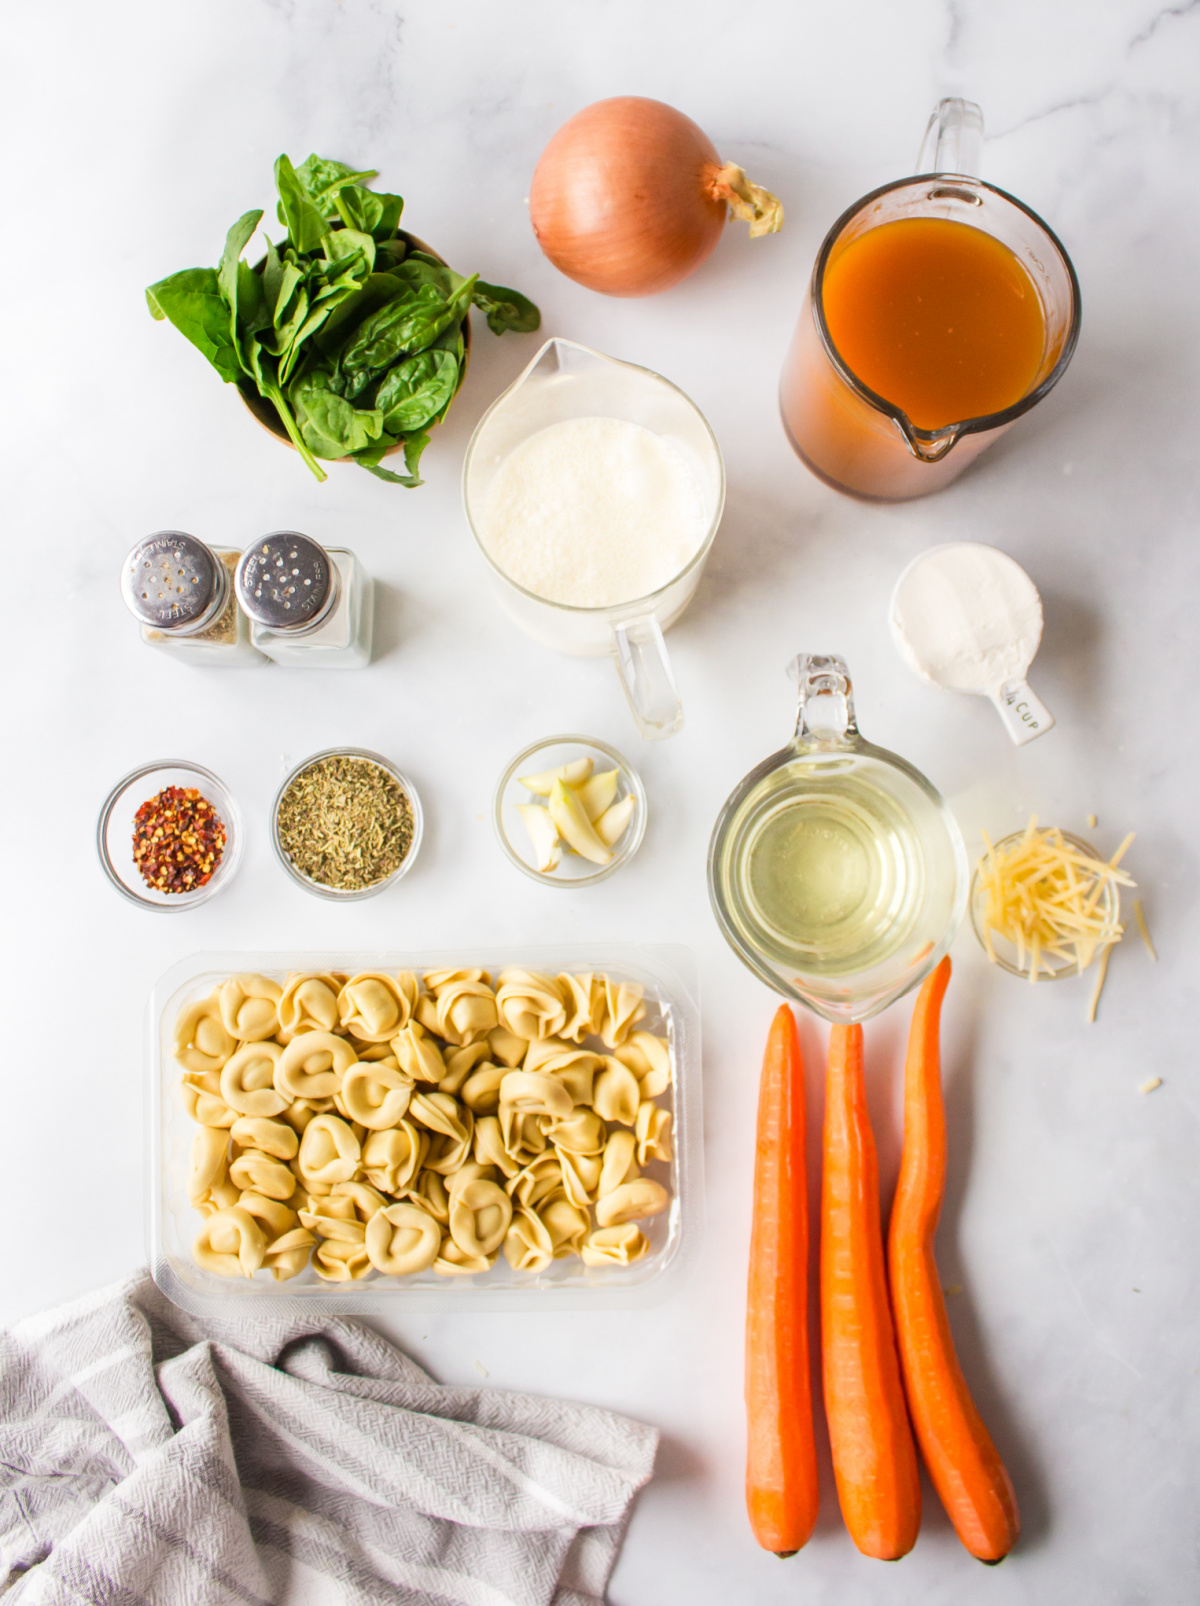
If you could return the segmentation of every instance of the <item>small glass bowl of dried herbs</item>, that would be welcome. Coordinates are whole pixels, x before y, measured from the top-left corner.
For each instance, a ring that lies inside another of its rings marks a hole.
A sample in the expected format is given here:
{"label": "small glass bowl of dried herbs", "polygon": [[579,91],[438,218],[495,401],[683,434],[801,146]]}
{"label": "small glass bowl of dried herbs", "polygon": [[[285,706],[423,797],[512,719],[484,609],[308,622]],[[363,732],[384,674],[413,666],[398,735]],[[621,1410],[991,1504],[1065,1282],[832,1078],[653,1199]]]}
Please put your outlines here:
{"label": "small glass bowl of dried herbs", "polygon": [[290,773],[279,790],[272,811],[272,841],[281,865],[298,884],[313,894],[339,902],[374,896],[406,873],[416,857],[422,835],[422,813],[416,790],[395,766],[375,752],[353,748],[337,748],[313,754]]}
{"label": "small glass bowl of dried herbs", "polygon": [[192,908],[210,898],[231,880],[241,856],[241,821],[235,802],[221,781],[203,766],[186,761],[162,761],[138,767],[112,790],[101,809],[97,830],[97,848],[102,868],[113,886],[132,902],[145,907],[172,913]]}

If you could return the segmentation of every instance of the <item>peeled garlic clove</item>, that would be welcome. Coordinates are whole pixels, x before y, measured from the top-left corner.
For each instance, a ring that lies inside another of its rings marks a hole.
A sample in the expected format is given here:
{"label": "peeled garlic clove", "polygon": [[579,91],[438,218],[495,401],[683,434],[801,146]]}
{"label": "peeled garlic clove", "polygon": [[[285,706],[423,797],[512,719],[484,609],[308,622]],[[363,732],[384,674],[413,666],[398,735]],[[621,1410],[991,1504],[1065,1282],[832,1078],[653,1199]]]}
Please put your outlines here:
{"label": "peeled garlic clove", "polygon": [[609,863],[613,856],[593,827],[577,794],[560,779],[555,782],[550,798],[549,812],[558,831],[570,847],[587,859],[601,865]]}
{"label": "peeled garlic clove", "polygon": [[610,847],[617,843],[627,828],[636,807],[636,798],[631,794],[605,809],[595,821],[595,830],[601,841]]}
{"label": "peeled garlic clove", "polygon": [[596,774],[582,784],[573,788],[576,792],[590,820],[594,822],[612,805],[616,797],[618,782],[618,770],[614,769]]}
{"label": "peeled garlic clove", "polygon": [[556,781],[560,780],[570,787],[580,786],[589,779],[593,770],[593,759],[583,758],[563,765],[556,769],[518,778],[521,785],[537,795],[548,797],[552,794]]}
{"label": "peeled garlic clove", "polygon": [[536,869],[541,872],[549,872],[557,868],[561,860],[561,848],[555,823],[548,809],[539,804],[518,804],[517,810],[525,824],[534,849]]}

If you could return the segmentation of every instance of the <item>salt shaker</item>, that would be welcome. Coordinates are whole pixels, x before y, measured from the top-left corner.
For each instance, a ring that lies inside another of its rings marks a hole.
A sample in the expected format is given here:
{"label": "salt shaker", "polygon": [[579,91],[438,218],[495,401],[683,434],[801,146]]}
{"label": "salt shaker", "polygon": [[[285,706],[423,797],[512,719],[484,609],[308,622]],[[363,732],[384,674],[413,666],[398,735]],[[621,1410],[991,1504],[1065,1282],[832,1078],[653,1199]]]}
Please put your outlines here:
{"label": "salt shaker", "polygon": [[235,580],[238,602],[250,619],[253,645],[278,664],[295,667],[342,669],[364,668],[370,663],[373,627],[373,582],[353,553],[343,548],[325,548],[311,538],[297,531],[277,531],[261,537],[242,553]]}
{"label": "salt shaker", "polygon": [[160,531],[141,540],[126,557],[121,576],[122,598],[140,624],[142,640],[186,662],[209,667],[239,667],[266,662],[264,656],[251,642],[250,622],[237,604],[233,575],[241,554],[235,549],[211,547],[184,531]]}

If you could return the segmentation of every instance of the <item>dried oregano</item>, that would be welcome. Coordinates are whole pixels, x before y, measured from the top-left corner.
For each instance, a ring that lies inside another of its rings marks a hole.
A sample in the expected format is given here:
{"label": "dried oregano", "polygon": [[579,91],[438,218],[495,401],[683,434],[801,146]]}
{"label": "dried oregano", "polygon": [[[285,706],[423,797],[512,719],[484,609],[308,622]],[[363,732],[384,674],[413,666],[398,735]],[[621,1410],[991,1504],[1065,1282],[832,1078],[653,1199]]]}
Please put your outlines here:
{"label": "dried oregano", "polygon": [[343,891],[356,891],[374,885],[393,874],[409,852],[413,837],[413,813],[405,790],[388,771],[369,759],[349,755],[325,757],[306,768],[291,781],[280,799],[275,823],[280,847],[299,874],[320,885]]}

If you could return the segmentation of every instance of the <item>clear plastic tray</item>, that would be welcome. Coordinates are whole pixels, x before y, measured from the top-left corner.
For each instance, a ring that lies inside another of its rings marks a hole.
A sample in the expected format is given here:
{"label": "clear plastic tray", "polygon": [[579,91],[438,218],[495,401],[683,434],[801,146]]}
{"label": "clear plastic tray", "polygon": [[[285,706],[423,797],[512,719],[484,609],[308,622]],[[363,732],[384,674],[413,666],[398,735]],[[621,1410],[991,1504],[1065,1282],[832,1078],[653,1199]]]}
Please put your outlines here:
{"label": "clear plastic tray", "polygon": [[[654,1305],[666,1296],[698,1248],[702,1190],[700,1025],[695,957],[683,947],[598,944],[593,946],[460,948],[438,951],[325,950],[309,952],[203,952],[178,963],[159,980],[151,995],[148,1016],[149,1153],[147,1215],[149,1260],[156,1283],[173,1302],[193,1314],[351,1312],[364,1315],[477,1309],[606,1309]],[[504,1259],[480,1277],[447,1279],[430,1272],[402,1279],[377,1274],[355,1284],[324,1282],[311,1268],[281,1284],[262,1271],[250,1279],[226,1279],[201,1269],[191,1258],[191,1244],[203,1221],[186,1197],[189,1153],[195,1127],[179,1096],[180,1071],[172,1050],[172,1027],[179,1010],[237,972],[259,972],[281,981],[291,971],[427,970],[448,967],[482,967],[492,973],[511,965],[546,972],[600,972],[644,986],[648,1008],[640,1028],[666,1032],[670,1046],[673,1084],[659,1100],[673,1111],[673,1162],[647,1167],[672,1193],[668,1210],[641,1224],[651,1244],[650,1253],[629,1267],[588,1267],[576,1259],[558,1261],[537,1276],[512,1270]]]}

